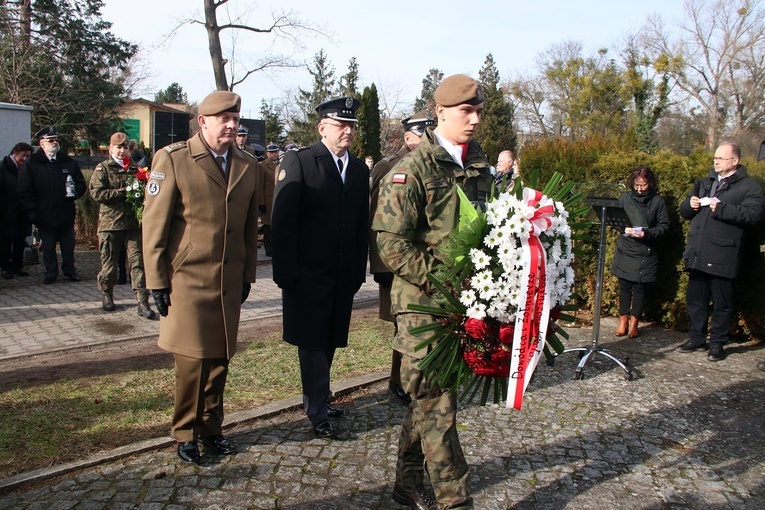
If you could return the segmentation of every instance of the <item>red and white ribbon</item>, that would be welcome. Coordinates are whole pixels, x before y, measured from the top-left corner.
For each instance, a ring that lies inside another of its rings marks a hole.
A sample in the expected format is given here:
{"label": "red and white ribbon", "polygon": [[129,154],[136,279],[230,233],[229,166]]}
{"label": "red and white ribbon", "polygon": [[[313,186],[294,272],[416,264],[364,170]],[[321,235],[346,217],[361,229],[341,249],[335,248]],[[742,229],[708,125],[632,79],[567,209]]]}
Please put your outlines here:
{"label": "red and white ribbon", "polygon": [[551,300],[549,288],[552,283],[547,281],[546,262],[546,252],[538,236],[551,226],[554,209],[553,201],[534,189],[524,188],[523,195],[527,220],[531,223],[531,233],[528,238],[521,238],[523,254],[523,269],[521,275],[521,293],[523,300],[517,311],[511,359],[510,373],[506,403],[507,408],[521,409],[523,396],[537,365],[544,346],[549,318]]}

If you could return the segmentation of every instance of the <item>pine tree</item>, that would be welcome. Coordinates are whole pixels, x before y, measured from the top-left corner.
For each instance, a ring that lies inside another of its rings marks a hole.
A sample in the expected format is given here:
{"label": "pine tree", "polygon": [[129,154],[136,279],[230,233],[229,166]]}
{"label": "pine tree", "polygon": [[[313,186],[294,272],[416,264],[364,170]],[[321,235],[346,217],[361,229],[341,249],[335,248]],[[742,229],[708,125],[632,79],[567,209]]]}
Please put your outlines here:
{"label": "pine tree", "polygon": [[299,110],[296,115],[291,118],[291,127],[289,131],[289,138],[299,145],[310,145],[318,139],[317,125],[319,119],[315,107],[319,104],[331,98],[337,94],[335,86],[335,69],[331,66],[323,49],[314,56],[313,67],[308,66],[308,71],[313,79],[313,88],[309,92],[299,87],[296,102]]}
{"label": "pine tree", "polygon": [[157,92],[154,97],[154,102],[162,104],[166,103],[177,104],[188,104],[188,100],[187,93],[183,91],[183,88],[176,82],[173,83],[163,90]]}
{"label": "pine tree", "polygon": [[375,163],[381,159],[381,134],[379,100],[376,86],[373,82],[369,87],[365,87],[360,102],[360,106],[357,112],[358,122],[355,141],[351,149],[352,153],[361,159],[371,155]]}
{"label": "pine tree", "polygon": [[358,94],[357,85],[359,77],[358,68],[358,64],[355,57],[352,57],[349,62],[347,73],[340,78],[340,89],[341,95],[349,97],[356,97]]}
{"label": "pine tree", "polygon": [[265,140],[266,144],[275,143],[283,147],[286,141],[285,130],[285,124],[282,119],[280,111],[275,105],[272,99],[269,103],[262,99],[260,111],[261,118],[265,123]]}
{"label": "pine tree", "polygon": [[488,54],[483,67],[480,71],[478,80],[482,87],[484,95],[484,108],[481,121],[475,137],[491,162],[495,161],[502,150],[515,150],[517,141],[514,123],[514,105],[505,97],[504,90],[499,87],[500,77],[493,58],[493,54]]}
{"label": "pine tree", "polygon": [[426,108],[433,113],[435,112],[435,106],[434,95],[435,91],[443,79],[444,73],[436,68],[431,68],[422,82],[422,88],[420,97],[416,98],[414,104],[414,112],[418,112]]}

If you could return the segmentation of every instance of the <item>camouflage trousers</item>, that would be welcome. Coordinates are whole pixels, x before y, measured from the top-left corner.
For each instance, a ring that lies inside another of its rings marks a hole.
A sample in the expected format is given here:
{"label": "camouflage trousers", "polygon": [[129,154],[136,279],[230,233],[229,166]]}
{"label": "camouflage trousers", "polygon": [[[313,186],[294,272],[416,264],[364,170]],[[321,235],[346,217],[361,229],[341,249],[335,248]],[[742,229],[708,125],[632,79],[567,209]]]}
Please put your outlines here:
{"label": "camouflage trousers", "polygon": [[141,230],[123,230],[119,231],[103,231],[98,233],[101,262],[101,269],[97,278],[99,291],[110,292],[116,284],[118,273],[118,262],[123,245],[126,250],[126,256],[130,271],[132,287],[139,301],[149,295],[146,288],[142,248],[142,237]]}
{"label": "camouflage trousers", "polygon": [[458,509],[473,508],[469,490],[469,470],[459,440],[456,424],[457,397],[453,392],[440,388],[438,384],[424,376],[419,367],[420,359],[427,353],[422,350],[413,355],[414,347],[424,339],[408,332],[413,327],[433,322],[432,316],[417,314],[402,314],[397,317],[398,332],[394,344],[398,346],[409,345],[411,349],[403,349],[401,368],[401,383],[404,390],[413,398],[405,413],[399,441],[396,475],[397,482],[407,488],[423,484],[424,472],[426,468],[440,509]]}

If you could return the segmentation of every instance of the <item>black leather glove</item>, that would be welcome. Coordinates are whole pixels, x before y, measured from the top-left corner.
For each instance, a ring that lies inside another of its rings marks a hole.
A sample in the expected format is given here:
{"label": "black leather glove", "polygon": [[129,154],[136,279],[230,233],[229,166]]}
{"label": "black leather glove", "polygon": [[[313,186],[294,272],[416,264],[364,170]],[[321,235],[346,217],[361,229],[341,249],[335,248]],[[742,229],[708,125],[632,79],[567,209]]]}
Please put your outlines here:
{"label": "black leather glove", "polygon": [[164,288],[166,289],[150,290],[156,307],[158,311],[161,316],[167,316],[169,306],[171,305],[170,298],[170,293],[169,288]]}
{"label": "black leather glove", "polygon": [[373,278],[376,283],[385,288],[389,288],[392,286],[392,282],[394,277],[393,273],[386,272],[384,273],[377,273],[373,274]]}
{"label": "black leather glove", "polygon": [[248,296],[249,296],[251,289],[251,284],[247,282],[243,282],[241,300],[241,304],[242,304],[246,301]]}
{"label": "black leather glove", "polygon": [[260,205],[259,204],[259,209],[260,213],[265,214],[266,212],[266,205],[264,204]]}

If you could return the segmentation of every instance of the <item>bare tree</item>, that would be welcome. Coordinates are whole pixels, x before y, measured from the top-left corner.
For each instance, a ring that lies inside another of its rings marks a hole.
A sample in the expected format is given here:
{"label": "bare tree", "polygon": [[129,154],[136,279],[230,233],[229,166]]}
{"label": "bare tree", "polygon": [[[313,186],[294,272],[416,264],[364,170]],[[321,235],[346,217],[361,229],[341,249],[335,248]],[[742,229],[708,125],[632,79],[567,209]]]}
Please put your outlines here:
{"label": "bare tree", "polygon": [[[229,10],[229,0],[203,0],[203,17],[195,16],[180,20],[178,26],[167,36],[166,40],[173,36],[182,26],[187,24],[204,26],[207,34],[209,51],[217,90],[232,90],[255,73],[274,69],[299,67],[305,64],[294,60],[294,54],[303,49],[300,36],[306,34],[327,36],[323,27],[310,24],[300,19],[294,11],[273,11],[267,16],[260,15],[258,19],[263,20],[260,26],[249,25],[248,13],[257,12],[257,5],[239,10],[235,7]],[[262,57],[255,59],[248,59],[245,50],[239,49],[248,45],[239,42],[239,33],[271,36]],[[225,32],[231,33],[230,51],[225,56],[221,36]],[[277,40],[292,49],[291,53],[280,53],[273,48]]]}
{"label": "bare tree", "polygon": [[649,18],[644,31],[646,47],[651,51],[658,72],[668,72],[680,90],[702,108],[707,120],[706,146],[710,148],[715,147],[721,135],[739,129],[747,129],[763,119],[762,97],[765,92],[764,72],[765,68],[765,13],[759,0],[686,0],[685,9],[686,17],[677,26],[679,34],[670,32],[659,15]]}

